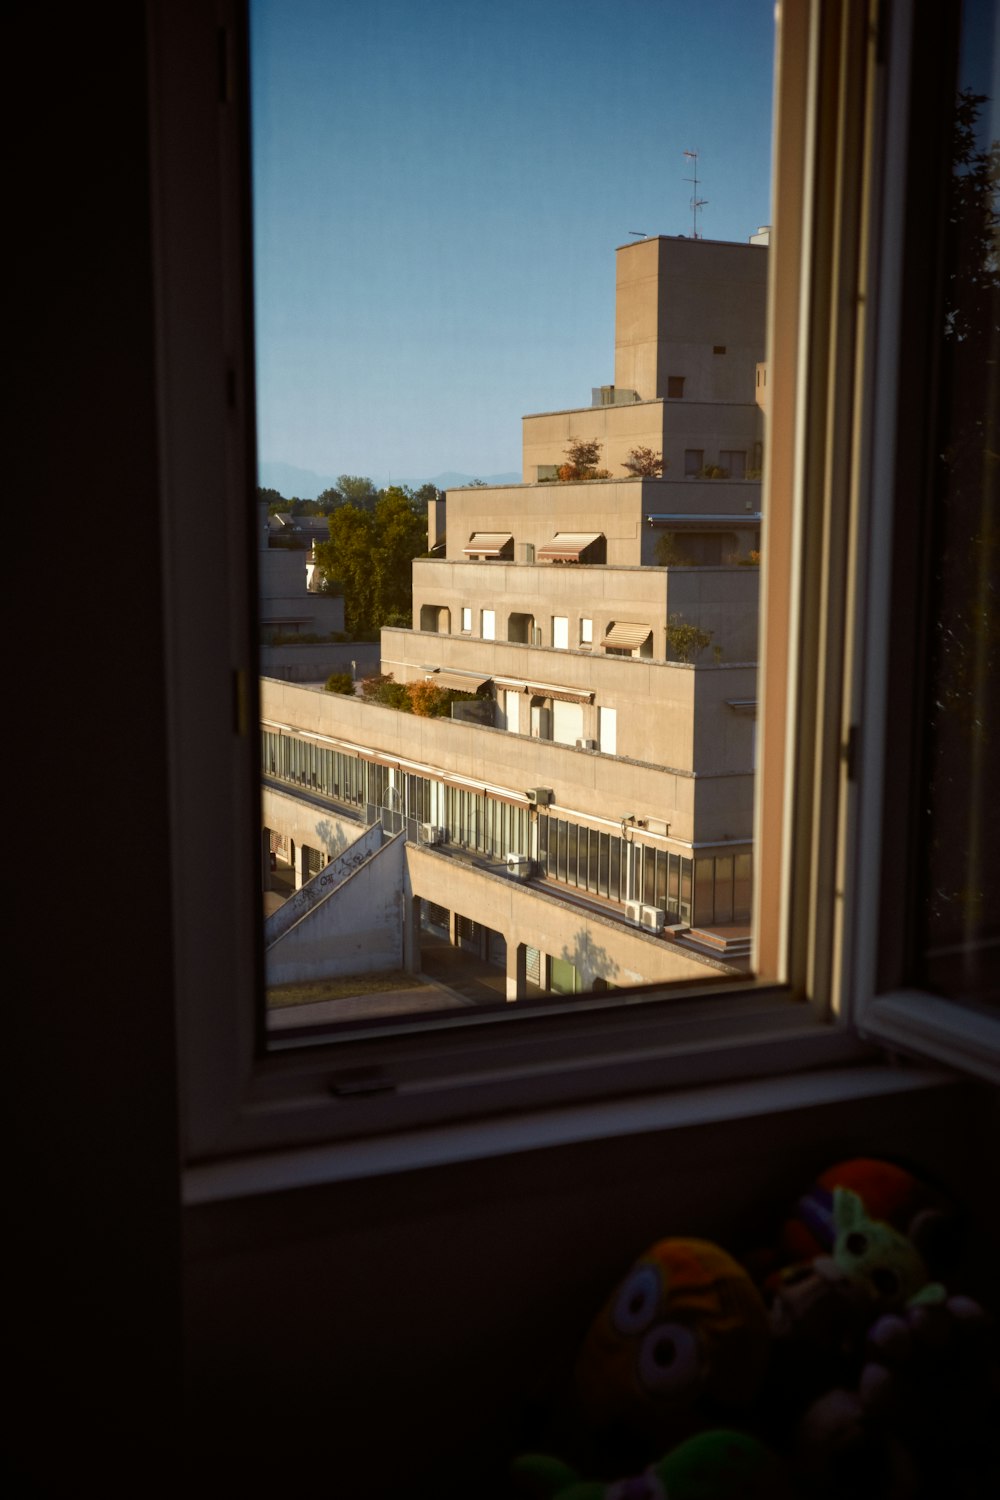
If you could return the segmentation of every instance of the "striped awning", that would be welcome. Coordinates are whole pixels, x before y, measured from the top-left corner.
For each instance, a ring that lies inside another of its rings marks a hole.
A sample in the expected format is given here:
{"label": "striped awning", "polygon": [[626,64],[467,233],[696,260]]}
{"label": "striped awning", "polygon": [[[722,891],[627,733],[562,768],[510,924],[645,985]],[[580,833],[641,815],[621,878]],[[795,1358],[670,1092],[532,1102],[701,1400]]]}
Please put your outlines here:
{"label": "striped awning", "polygon": [[466,556],[490,557],[497,558],[502,556],[506,551],[508,555],[512,552],[513,538],[512,533],[474,533],[463,551]]}
{"label": "striped awning", "polygon": [[496,676],[492,679],[497,687],[505,690],[526,693],[533,696],[544,697],[559,701],[586,703],[592,702],[595,692],[591,689],[576,688],[558,684],[551,684],[528,679]]}
{"label": "striped awning", "polygon": [[446,689],[464,691],[472,693],[478,692],[492,680],[490,676],[464,675],[459,673],[443,671],[439,671],[427,676],[425,680],[435,685]]}
{"label": "striped awning", "polygon": [[536,560],[565,561],[579,561],[583,552],[595,543],[604,539],[604,533],[557,533],[553,539],[538,550]]}
{"label": "striped awning", "polygon": [[614,622],[601,641],[601,646],[606,647],[634,649],[644,644],[651,634],[651,627],[647,624],[636,624],[624,622]]}

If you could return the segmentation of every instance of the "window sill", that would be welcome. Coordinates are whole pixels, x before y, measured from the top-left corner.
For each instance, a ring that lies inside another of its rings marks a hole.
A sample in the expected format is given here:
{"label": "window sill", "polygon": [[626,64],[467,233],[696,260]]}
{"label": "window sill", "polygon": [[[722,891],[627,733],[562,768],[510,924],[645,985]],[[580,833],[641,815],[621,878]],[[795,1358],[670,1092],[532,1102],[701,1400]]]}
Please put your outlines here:
{"label": "window sill", "polygon": [[191,1167],[183,1175],[183,1202],[188,1207],[296,1189],[608,1139],[682,1130],[693,1126],[737,1121],[936,1088],[953,1083],[953,1076],[944,1070],[925,1067],[909,1069],[878,1062],[867,1065],[850,1065],[625,1099],[605,1100],[575,1107],[519,1113],[495,1119],[262,1154]]}
{"label": "window sill", "polygon": [[212,1068],[212,1109],[187,1140],[186,1158],[193,1172],[220,1170],[225,1159],[241,1172],[240,1159],[261,1151],[370,1153],[379,1141],[398,1140],[393,1150],[406,1152],[404,1132],[447,1153],[457,1149],[452,1137],[498,1141],[493,1152],[507,1151],[507,1133],[512,1127],[522,1150],[547,1141],[552,1129],[603,1131],[607,1118],[627,1119],[658,1101],[666,1120],[686,1097],[688,1110],[753,1084],[774,1100],[801,1075],[877,1063],[879,1052],[838,1023],[830,1024],[784,991],[750,981],[739,988],[713,981],[671,996],[658,988],[568,1001],[549,999],[500,1010],[392,1020],[303,1040],[304,1046],[248,1060],[243,1070],[232,1056],[225,1079],[224,1046]]}

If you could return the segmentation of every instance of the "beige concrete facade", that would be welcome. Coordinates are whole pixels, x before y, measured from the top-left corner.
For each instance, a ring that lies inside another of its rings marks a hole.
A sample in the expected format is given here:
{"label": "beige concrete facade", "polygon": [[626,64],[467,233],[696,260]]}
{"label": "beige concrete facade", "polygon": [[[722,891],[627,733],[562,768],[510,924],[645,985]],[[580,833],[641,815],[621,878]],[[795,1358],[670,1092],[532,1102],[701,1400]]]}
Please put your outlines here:
{"label": "beige concrete facade", "polygon": [[[417,961],[416,913],[421,901],[448,912],[452,942],[473,925],[483,950],[505,963],[508,999],[525,995],[527,952],[539,955],[575,988],[710,976],[719,959],[684,934],[699,923],[731,931],[749,920],[754,786],[762,421],[758,377],[763,355],[767,248],[660,239],[618,250],[615,389],[597,390],[595,406],[524,417],[523,484],[450,490],[431,518],[429,540],[445,554],[413,563],[413,627],[382,630],[380,667],[400,684],[428,680],[478,695],[475,703],[454,703],[452,717],[422,718],[358,698],[269,680],[261,684],[261,711],[270,769],[265,824],[308,850],[295,867],[305,877],[369,822],[406,834],[405,962]],[[540,470],[554,471],[573,437],[598,438],[608,480],[535,482]],[[663,452],[667,477],[641,480],[624,473],[623,460],[638,445]],[[711,638],[682,661],[668,633],[677,624],[693,626]],[[324,810],[339,799],[354,803],[353,819]],[[322,904],[325,924],[335,921],[337,892]],[[287,798],[274,792],[274,778],[299,784]],[[380,911],[390,895],[372,890]]]}
{"label": "beige concrete facade", "polygon": [[[725,535],[724,546],[741,555],[759,544],[760,483],[752,481],[623,478],[614,480],[471,488],[449,491],[445,557],[452,562],[468,563],[467,550],[479,533],[510,535],[511,561],[530,561],[560,532],[599,534],[605,538],[605,564],[615,567],[653,566],[656,561],[656,544],[661,531],[676,528],[699,534],[708,529]],[[530,586],[541,593],[558,586],[555,580],[534,578]]]}
{"label": "beige concrete facade", "polygon": [[[553,647],[554,620],[565,620],[569,647],[589,646],[594,670],[606,670],[608,659],[600,646],[609,629],[618,622],[647,626],[650,640],[635,653],[663,662],[668,658],[666,628],[671,616],[695,623],[712,635],[712,642],[698,654],[696,661],[755,661],[757,656],[756,618],[759,569],[745,566],[657,568],[468,563],[421,559],[413,564],[413,619],[420,632],[483,642],[483,609],[493,611],[494,640]],[[415,659],[426,660],[427,644],[402,649],[395,632],[383,634],[383,662]],[[734,527],[735,545],[748,548],[755,537]]]}
{"label": "beige concrete facade", "polygon": [[[402,772],[417,773],[529,807],[529,790],[541,785],[552,790],[551,815],[565,815],[584,825],[618,827],[622,818],[636,812],[651,819],[649,830],[636,833],[639,842],[657,842],[689,854],[694,845],[721,842],[748,843],[752,833],[752,722],[728,707],[727,681],[745,687],[753,677],[750,669],[698,669],[684,666],[666,668],[660,677],[671,679],[674,696],[663,705],[649,705],[647,760],[608,755],[501,729],[449,719],[421,718],[354,698],[264,679],[261,685],[262,721],[350,753],[364,754]],[[336,853],[345,846],[337,841],[343,828],[358,832],[350,820],[337,821],[309,804],[298,820],[299,840],[321,849],[328,845],[316,832],[327,828]],[[716,724],[714,769],[692,769],[696,740],[692,728],[700,701]],[[278,830],[286,813],[270,788],[264,822]],[[696,826],[696,786],[707,788],[698,806],[701,822]],[[717,816],[711,807],[715,799],[721,804]],[[629,699],[635,713],[641,698]]]}
{"label": "beige concrete facade", "polygon": [[663,454],[666,475],[681,478],[704,466],[727,468],[732,476],[759,475],[762,465],[762,416],[755,394],[758,365],[764,358],[768,246],[695,241],[679,237],[658,237],[618,247],[616,254],[616,296],[614,385],[598,389],[601,404],[529,415],[523,419],[523,476],[526,483],[549,477],[564,461],[570,439],[597,440],[603,445],[599,465],[614,477],[625,473],[623,462],[632,448],[643,446]]}
{"label": "beige concrete facade", "polygon": [[746,402],[752,389],[755,364],[764,354],[768,248],[757,245],[702,241],[662,236],[619,247],[616,253],[615,387],[635,391],[641,400],[670,397],[670,377],[684,379],[684,399],[708,402]]}

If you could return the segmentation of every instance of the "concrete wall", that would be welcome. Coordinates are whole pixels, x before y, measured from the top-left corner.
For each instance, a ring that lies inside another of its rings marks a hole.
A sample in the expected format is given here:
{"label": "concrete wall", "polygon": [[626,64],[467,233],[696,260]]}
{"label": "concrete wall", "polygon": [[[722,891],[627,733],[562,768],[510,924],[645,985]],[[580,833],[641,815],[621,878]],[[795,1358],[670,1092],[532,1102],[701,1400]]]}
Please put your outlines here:
{"label": "concrete wall", "polygon": [[622,986],[659,981],[722,978],[733,971],[727,966],[684,949],[671,938],[654,936],[539,889],[530,888],[505,875],[476,868],[434,850],[408,844],[407,857],[413,892],[504,934],[508,944],[508,971],[512,963],[511,949],[517,941],[574,964],[588,990],[598,978]]}
{"label": "concrete wall", "polygon": [[[636,390],[641,398],[666,397],[669,375],[685,376],[685,398],[709,401],[752,400],[755,363],[764,356],[768,251],[766,247],[665,237],[620,246],[616,253],[616,320],[615,385]],[[713,347],[725,346],[726,354],[713,355]]]}
{"label": "concrete wall", "polygon": [[299,682],[324,682],[334,672],[352,672],[352,660],[356,665],[357,680],[379,671],[379,645],[373,642],[330,643],[272,646],[261,646],[259,656],[261,675]]}
{"label": "concrete wall", "polygon": [[[500,788],[518,797],[534,786],[551,787],[555,794],[553,813],[598,827],[615,826],[624,815],[645,811],[670,824],[669,846],[688,853],[691,842],[718,834],[704,834],[695,824],[695,778],[690,769],[659,766],[572,748],[500,730],[444,719],[419,718],[353,698],[332,695],[268,679],[261,682],[262,717],[321,734],[348,746],[365,746],[390,763],[399,763],[428,775],[441,774],[475,787]],[[697,776],[700,816],[706,818],[716,780],[724,790],[733,838],[748,840],[752,833],[753,778],[749,769]],[[675,670],[698,681],[699,669],[679,667]],[[739,823],[730,808],[737,798],[742,809]]]}
{"label": "concrete wall", "polygon": [[361,833],[354,843],[332,858],[324,868],[301,886],[266,918],[264,936],[266,946],[276,943],[286,932],[320,905],[329,901],[333,894],[361,865],[381,848],[383,841],[382,824],[376,823]]}
{"label": "concrete wall", "polygon": [[[597,467],[609,470],[612,477],[626,477],[624,462],[631,450],[642,445],[662,454],[666,477],[681,480],[685,475],[685,449],[702,449],[704,465],[720,463],[722,449],[744,450],[747,470],[761,468],[763,435],[762,412],[754,398],[754,366],[746,381],[729,381],[740,390],[729,400],[708,401],[690,395],[686,376],[684,398],[601,407],[590,407],[527,415],[522,420],[523,480],[528,485],[538,480],[540,468],[565,464],[569,439],[598,440],[602,446]],[[676,362],[697,372],[707,361],[722,361],[726,356],[715,356],[709,346],[683,350]],[[711,387],[712,368],[693,380],[690,389]]]}
{"label": "concrete wall", "polygon": [[726,771],[748,771],[752,764],[752,721],[728,708],[728,700],[745,702],[756,697],[756,669],[752,663],[698,666],[614,657],[575,650],[555,651],[504,642],[489,642],[394,629],[383,631],[383,669],[400,681],[424,680],[427,665],[438,665],[442,670],[469,671],[593,691],[593,701],[583,705],[583,738],[598,738],[597,709],[612,708],[618,712],[617,754],[625,757],[708,774]]}
{"label": "concrete wall", "polygon": [[446,559],[453,562],[466,561],[464,550],[473,534],[481,532],[509,532],[514,539],[516,561],[520,544],[529,543],[539,550],[559,532],[600,532],[607,538],[606,565],[622,567],[654,564],[656,535],[644,518],[651,514],[697,516],[732,515],[735,529],[742,520],[744,529],[753,529],[751,520],[760,510],[760,482],[683,479],[683,451],[671,479],[657,480],[622,479],[473,488],[448,491],[447,498],[448,521]]}
{"label": "concrete wall", "polygon": [[[713,642],[728,660],[745,661],[756,659],[759,569],[736,566],[713,568],[635,568],[568,565],[452,562],[447,560],[417,559],[413,566],[414,624],[419,625],[423,606],[450,609],[451,637],[460,638],[463,606],[472,610],[472,637],[480,638],[480,613],[483,606],[496,610],[496,633],[500,641],[521,628],[518,621],[511,632],[510,615],[528,614],[541,629],[543,645],[552,645],[552,616],[568,616],[570,644],[580,643],[580,619],[592,619],[595,663],[606,628],[614,621],[648,624],[653,632],[651,651],[654,659],[666,660],[666,627],[671,614],[713,632]],[[469,666],[488,661],[489,642],[481,642],[483,655]],[[650,547],[663,530],[647,530]],[[711,649],[706,649],[702,659],[713,660]],[[436,652],[419,660],[438,661]],[[383,655],[385,659],[387,634],[383,631]]]}
{"label": "concrete wall", "polygon": [[380,972],[403,966],[404,894],[404,841],[398,836],[371,855],[323,901],[267,947],[266,958],[268,984],[303,982],[336,976]]}
{"label": "concrete wall", "polygon": [[660,453],[664,448],[666,420],[665,402],[658,400],[614,406],[586,407],[526,415],[522,419],[522,462],[524,483],[532,483],[537,479],[539,466],[559,466],[567,461],[566,449],[571,439],[597,440],[603,445],[597,467],[608,469],[612,475],[625,475],[623,461],[633,448],[644,446]]}
{"label": "concrete wall", "polygon": [[316,805],[293,793],[279,791],[265,784],[262,788],[262,803],[261,814],[263,826],[292,839],[299,846],[306,846],[322,851],[329,860],[348,849],[365,830],[362,819],[351,819],[338,813]]}

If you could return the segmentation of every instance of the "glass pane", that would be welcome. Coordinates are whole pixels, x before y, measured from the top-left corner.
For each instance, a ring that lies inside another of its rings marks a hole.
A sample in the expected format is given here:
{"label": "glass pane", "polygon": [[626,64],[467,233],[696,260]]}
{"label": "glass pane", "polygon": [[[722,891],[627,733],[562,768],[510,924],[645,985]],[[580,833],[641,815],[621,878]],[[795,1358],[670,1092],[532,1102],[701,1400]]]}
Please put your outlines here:
{"label": "glass pane", "polygon": [[924,839],[926,866],[917,960],[918,982],[953,997],[1000,1004],[1000,799],[995,792],[1000,742],[1000,631],[997,614],[997,591],[1000,578],[1000,463],[1000,90],[1000,26],[995,5],[964,6],[961,57],[953,123],[950,194],[946,225],[945,305],[941,341],[941,381],[930,564],[930,650]]}
{"label": "glass pane", "polygon": [[[567,27],[563,8],[510,0],[486,7],[435,0],[324,7],[313,0],[250,0],[258,473],[265,951],[271,1010],[331,1000],[325,1015],[355,1023],[381,984],[380,1013],[430,1005],[413,998],[420,976],[392,974],[414,903],[385,899],[388,841],[400,838],[413,898],[427,911],[460,874],[467,956],[473,922],[493,933],[491,954],[525,946],[516,915],[542,899],[536,880],[555,877],[533,919],[558,953],[578,951],[581,887],[606,900],[608,970],[636,975],[634,899],[658,907],[691,910],[691,850],[711,841],[719,821],[749,848],[753,824],[752,681],[758,610],[756,567],[719,568],[712,550],[683,538],[701,516],[722,514],[741,560],[759,555],[760,473],[741,458],[759,452],[765,417],[756,395],[765,349],[774,16],[769,5],[619,8],[582,0]],[[718,981],[714,953],[668,935],[641,945],[647,983]],[[703,142],[664,138],[663,79],[669,69],[672,118],[703,121]],[[421,927],[419,968],[434,976],[435,953],[454,940],[437,921]],[[722,455],[741,476],[709,487]],[[705,57],[711,57],[713,110],[705,112]],[[722,733],[695,732],[695,704]],[[468,1006],[441,983],[442,1006]]]}

